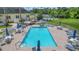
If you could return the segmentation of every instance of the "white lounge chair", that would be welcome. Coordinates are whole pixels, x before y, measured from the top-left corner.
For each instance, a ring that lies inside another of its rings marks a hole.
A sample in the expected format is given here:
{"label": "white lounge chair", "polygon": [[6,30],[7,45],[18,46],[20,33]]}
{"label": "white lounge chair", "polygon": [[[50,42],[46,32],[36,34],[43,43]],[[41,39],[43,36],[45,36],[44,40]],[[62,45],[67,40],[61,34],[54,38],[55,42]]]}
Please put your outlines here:
{"label": "white lounge chair", "polygon": [[13,38],[12,36],[6,36],[4,39],[5,42],[7,43],[11,43],[11,42]]}
{"label": "white lounge chair", "polygon": [[75,51],[75,50],[74,46],[69,43],[66,45],[66,48],[71,51]]}
{"label": "white lounge chair", "polygon": [[62,30],[64,29],[60,26],[57,26],[57,29]]}

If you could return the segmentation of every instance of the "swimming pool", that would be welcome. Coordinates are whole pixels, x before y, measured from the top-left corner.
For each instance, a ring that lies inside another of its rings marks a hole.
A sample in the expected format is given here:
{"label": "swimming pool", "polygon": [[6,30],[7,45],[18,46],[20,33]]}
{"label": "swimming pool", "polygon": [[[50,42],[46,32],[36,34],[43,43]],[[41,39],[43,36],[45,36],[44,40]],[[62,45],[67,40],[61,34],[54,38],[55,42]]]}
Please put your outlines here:
{"label": "swimming pool", "polygon": [[21,47],[36,47],[37,46],[37,42],[39,39],[40,43],[40,46],[43,47],[56,47],[57,46],[55,41],[54,40],[54,39],[50,33],[47,27],[31,27],[27,33],[26,34],[20,46]]}

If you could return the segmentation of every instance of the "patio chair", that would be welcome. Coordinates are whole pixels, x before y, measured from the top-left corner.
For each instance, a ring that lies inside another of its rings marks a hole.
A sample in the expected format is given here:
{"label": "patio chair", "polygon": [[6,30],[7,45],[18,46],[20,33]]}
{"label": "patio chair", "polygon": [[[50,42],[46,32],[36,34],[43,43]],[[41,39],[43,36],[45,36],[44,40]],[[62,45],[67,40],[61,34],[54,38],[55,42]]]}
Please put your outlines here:
{"label": "patio chair", "polygon": [[75,50],[74,46],[69,43],[69,44],[66,45],[66,48],[71,51],[75,51]]}
{"label": "patio chair", "polygon": [[49,24],[46,26],[50,27],[54,27],[54,25]]}
{"label": "patio chair", "polygon": [[0,44],[2,46],[6,45],[6,42],[3,42],[1,43]]}
{"label": "patio chair", "polygon": [[26,28],[26,25],[23,25],[22,27],[23,29]]}
{"label": "patio chair", "polygon": [[4,41],[4,38],[2,37],[0,37],[0,46],[2,46],[6,44]]}
{"label": "patio chair", "polygon": [[79,40],[79,36],[78,35],[77,40]]}
{"label": "patio chair", "polygon": [[12,43],[11,42],[11,41],[12,40],[8,39],[4,41],[8,44]]}
{"label": "patio chair", "polygon": [[21,30],[20,29],[16,29],[16,33],[21,33]]}
{"label": "patio chair", "polygon": [[79,40],[78,40],[75,48],[79,50]]}
{"label": "patio chair", "polygon": [[32,51],[36,51],[36,47],[34,47],[33,46]]}
{"label": "patio chair", "polygon": [[63,30],[61,26],[57,26],[57,29],[62,30]]}
{"label": "patio chair", "polygon": [[5,42],[8,44],[10,44],[13,39],[14,38],[10,35],[11,36],[5,36],[4,41]]}

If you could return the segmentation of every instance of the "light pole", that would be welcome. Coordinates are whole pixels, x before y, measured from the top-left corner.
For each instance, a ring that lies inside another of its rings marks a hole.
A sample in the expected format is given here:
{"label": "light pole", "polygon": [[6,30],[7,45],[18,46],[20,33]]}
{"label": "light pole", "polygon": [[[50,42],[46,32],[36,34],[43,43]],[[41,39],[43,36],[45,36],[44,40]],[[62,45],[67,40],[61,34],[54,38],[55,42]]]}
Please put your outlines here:
{"label": "light pole", "polygon": [[20,20],[22,20],[21,15],[21,8],[19,6],[19,12]]}
{"label": "light pole", "polygon": [[5,12],[6,14],[5,9],[5,7],[3,7],[3,9],[4,19],[3,23],[4,22],[5,25],[6,23],[6,17]]}
{"label": "light pole", "polygon": [[6,12],[5,7],[3,7],[4,17],[4,23],[6,27],[5,31],[6,35],[9,35],[8,28],[7,30],[8,23],[8,19],[6,19]]}
{"label": "light pole", "polygon": [[[6,13],[6,10],[5,7],[3,7],[3,12],[4,12],[4,23],[6,25],[6,28],[8,26],[8,15],[6,16],[7,13]],[[6,18],[7,17],[7,18]]]}

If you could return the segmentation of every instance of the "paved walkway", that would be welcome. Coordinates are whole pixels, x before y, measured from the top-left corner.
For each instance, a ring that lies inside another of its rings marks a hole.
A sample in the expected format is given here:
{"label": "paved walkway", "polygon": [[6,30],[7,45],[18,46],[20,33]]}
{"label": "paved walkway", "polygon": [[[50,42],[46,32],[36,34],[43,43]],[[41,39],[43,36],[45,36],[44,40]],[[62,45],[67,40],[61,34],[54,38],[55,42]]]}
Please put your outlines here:
{"label": "paved walkway", "polygon": [[[68,30],[64,28],[63,30],[58,30],[56,26],[54,27],[48,27],[48,28],[54,39],[57,44],[57,47],[56,48],[52,48],[48,47],[44,48],[42,46],[41,50],[44,51],[67,51],[66,47],[65,49],[65,45],[67,42],[67,38],[68,40],[65,30]],[[27,47],[23,48],[20,48],[19,45],[20,41],[19,43],[20,40],[21,42],[26,32],[29,30],[30,26],[28,26],[28,28],[27,26],[25,30],[24,28],[24,32],[19,34],[15,34],[14,36],[14,40],[9,44],[7,44],[4,46],[2,48],[3,51],[32,51],[32,48],[27,48],[29,47],[25,48]]]}
{"label": "paved walkway", "polygon": [[65,46],[67,42],[68,37],[65,31],[66,30],[68,29],[63,28],[63,30],[56,29],[58,28],[56,27],[51,28],[50,26],[49,30],[50,28],[50,33],[51,33],[54,39],[57,44],[57,48],[54,50],[62,51],[66,51],[67,49],[66,50]]}

